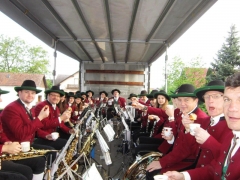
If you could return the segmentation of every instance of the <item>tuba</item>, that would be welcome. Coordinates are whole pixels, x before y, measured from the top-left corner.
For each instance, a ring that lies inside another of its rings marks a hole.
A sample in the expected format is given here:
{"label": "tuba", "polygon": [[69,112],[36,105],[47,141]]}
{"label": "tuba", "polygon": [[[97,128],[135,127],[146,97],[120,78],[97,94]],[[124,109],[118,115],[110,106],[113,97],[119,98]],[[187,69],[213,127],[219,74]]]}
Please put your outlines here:
{"label": "tuba", "polygon": [[145,180],[146,174],[146,169],[149,164],[153,161],[155,161],[159,160],[162,155],[162,153],[156,152],[151,152],[149,153],[148,153],[143,156],[138,155],[136,158],[135,162],[130,166],[124,175],[124,180]]}

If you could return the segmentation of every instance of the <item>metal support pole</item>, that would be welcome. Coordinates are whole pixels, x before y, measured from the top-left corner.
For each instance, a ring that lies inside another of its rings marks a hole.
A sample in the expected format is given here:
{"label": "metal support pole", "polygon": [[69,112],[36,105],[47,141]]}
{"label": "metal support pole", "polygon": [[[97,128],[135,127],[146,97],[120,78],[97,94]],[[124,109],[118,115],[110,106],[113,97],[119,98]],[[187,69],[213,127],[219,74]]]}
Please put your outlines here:
{"label": "metal support pole", "polygon": [[53,75],[53,85],[55,85],[55,81],[56,71],[56,65],[57,51],[57,42],[59,42],[55,40],[54,43],[54,67],[52,75]]}
{"label": "metal support pole", "polygon": [[151,86],[150,80],[151,76],[150,78],[151,70],[151,65],[148,65],[148,89],[147,90],[149,94],[150,92],[150,84]]}
{"label": "metal support pole", "polygon": [[82,61],[80,61],[79,64],[79,82],[78,83],[79,87],[79,91],[82,91],[81,86],[81,85],[82,79],[81,81],[82,75],[82,67],[81,69],[82,65]]}
{"label": "metal support pole", "polygon": [[167,94],[167,87],[168,89],[167,85],[168,87],[167,82],[167,64],[168,56],[167,52],[168,48],[168,44],[166,43],[165,42],[166,49],[165,62],[165,91]]}

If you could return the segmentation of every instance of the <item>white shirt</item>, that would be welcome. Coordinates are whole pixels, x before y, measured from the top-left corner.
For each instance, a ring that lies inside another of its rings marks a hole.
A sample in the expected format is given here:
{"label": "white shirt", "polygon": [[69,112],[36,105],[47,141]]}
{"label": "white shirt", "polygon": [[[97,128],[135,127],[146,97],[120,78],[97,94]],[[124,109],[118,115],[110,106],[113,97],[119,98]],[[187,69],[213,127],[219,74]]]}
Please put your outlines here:
{"label": "white shirt", "polygon": [[221,120],[219,119],[225,115],[223,113],[219,115],[214,117],[210,117],[214,120],[214,123],[210,125],[213,126],[214,126]]}

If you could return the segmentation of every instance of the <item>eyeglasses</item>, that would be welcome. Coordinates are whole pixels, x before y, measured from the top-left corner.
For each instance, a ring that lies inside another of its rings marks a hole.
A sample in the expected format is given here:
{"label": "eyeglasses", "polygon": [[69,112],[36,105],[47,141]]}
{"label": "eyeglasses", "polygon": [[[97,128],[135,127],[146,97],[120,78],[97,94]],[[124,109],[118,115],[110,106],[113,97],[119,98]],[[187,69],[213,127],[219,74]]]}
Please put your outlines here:
{"label": "eyeglasses", "polygon": [[53,94],[49,94],[53,97],[61,98],[60,97],[60,95]]}
{"label": "eyeglasses", "polygon": [[214,100],[221,98],[219,97],[223,97],[223,95],[217,94],[214,94],[210,95],[203,95],[203,99],[206,101],[210,99],[210,96],[212,99],[216,99]]}

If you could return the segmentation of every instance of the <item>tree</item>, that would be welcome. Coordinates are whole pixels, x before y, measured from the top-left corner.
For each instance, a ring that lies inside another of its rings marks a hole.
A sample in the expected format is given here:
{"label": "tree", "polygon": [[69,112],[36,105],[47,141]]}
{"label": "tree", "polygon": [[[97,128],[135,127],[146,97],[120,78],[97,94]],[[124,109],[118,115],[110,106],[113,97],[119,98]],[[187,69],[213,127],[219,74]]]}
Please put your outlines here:
{"label": "tree", "polygon": [[167,69],[168,75],[168,93],[174,92],[180,85],[188,83],[189,84],[193,84],[196,88],[200,87],[204,85],[206,80],[205,81],[206,73],[206,68],[202,68],[204,67],[204,65],[201,61],[201,58],[198,57],[193,59],[189,62],[185,63],[178,57],[174,57],[173,61],[172,63],[168,65]]}
{"label": "tree", "polygon": [[41,47],[31,47],[28,45],[22,40],[17,37],[16,37],[12,39],[8,37],[1,35],[0,38],[0,72],[20,72],[29,73],[48,74],[49,72],[48,68],[49,66],[49,61],[47,55],[47,51],[46,51]]}
{"label": "tree", "polygon": [[210,71],[208,73],[207,80],[208,82],[216,79],[220,79],[224,81],[226,77],[227,77],[233,74],[240,69],[240,54],[239,37],[237,37],[237,33],[235,25],[232,25],[230,28],[229,36],[226,38],[226,42],[224,43],[223,44],[221,48],[218,52],[217,54],[217,58],[211,63],[212,68],[208,70]]}

